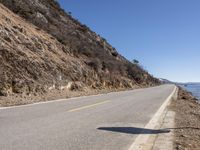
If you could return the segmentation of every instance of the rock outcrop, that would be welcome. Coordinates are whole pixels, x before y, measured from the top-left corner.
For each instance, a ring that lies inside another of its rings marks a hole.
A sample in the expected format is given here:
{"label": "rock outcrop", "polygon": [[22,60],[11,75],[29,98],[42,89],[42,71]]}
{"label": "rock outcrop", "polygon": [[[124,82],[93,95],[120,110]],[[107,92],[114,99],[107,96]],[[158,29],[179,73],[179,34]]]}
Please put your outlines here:
{"label": "rock outcrop", "polygon": [[90,30],[87,26],[83,25],[62,10],[57,2],[53,0],[0,0],[6,7],[0,4],[0,88],[0,96],[7,96],[11,93],[24,94],[36,93],[40,94],[56,89],[78,90],[85,87],[102,89],[109,88],[130,88],[138,86],[149,86],[159,84],[159,81],[138,66],[131,63],[119,54],[114,48],[98,35]]}

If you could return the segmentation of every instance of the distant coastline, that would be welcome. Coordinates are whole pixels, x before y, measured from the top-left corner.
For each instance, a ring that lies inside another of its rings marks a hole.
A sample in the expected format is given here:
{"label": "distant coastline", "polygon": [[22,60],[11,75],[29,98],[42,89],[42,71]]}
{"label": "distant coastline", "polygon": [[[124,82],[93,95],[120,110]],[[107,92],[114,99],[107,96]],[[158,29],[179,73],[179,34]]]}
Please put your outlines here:
{"label": "distant coastline", "polygon": [[200,82],[188,82],[184,83],[180,82],[174,82],[163,78],[159,78],[160,82],[162,82],[164,84],[176,84],[176,85],[181,87],[189,92],[191,92],[193,96],[197,98],[199,101],[200,103]]}
{"label": "distant coastline", "polygon": [[181,88],[182,87],[193,94],[193,96],[195,96],[200,102],[200,83],[186,83],[184,84],[180,84]]}

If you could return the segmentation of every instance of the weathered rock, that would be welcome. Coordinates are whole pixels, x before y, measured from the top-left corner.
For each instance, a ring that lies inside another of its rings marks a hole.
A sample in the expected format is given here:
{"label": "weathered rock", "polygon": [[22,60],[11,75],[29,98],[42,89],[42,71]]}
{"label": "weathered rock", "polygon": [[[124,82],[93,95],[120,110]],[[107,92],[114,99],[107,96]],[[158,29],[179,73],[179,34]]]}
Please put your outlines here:
{"label": "weathered rock", "polygon": [[79,82],[76,82],[72,83],[72,84],[70,88],[70,90],[75,91],[79,91],[83,89],[83,85]]}
{"label": "weathered rock", "polygon": [[44,15],[38,12],[37,11],[35,15],[34,16],[34,17],[39,25],[39,23],[42,24],[47,24],[48,22],[48,20],[46,19]]}
{"label": "weathered rock", "polygon": [[[90,30],[87,26],[83,25],[66,13],[59,7],[58,3],[52,0],[0,0],[6,6],[16,13],[15,14],[0,4],[0,82],[10,85],[10,87],[2,87],[1,91],[1,95],[7,96],[11,93],[22,94],[24,95],[32,93],[42,94],[49,91],[56,90],[63,90],[67,89],[74,90],[82,90],[86,87],[92,87],[96,89],[106,88],[110,89],[125,88],[130,88],[136,85],[145,85],[159,84],[158,80],[154,78],[142,69],[139,67],[132,64],[124,58],[110,45],[102,38]],[[68,81],[72,83],[69,87]],[[23,18],[18,17],[19,14]]]}

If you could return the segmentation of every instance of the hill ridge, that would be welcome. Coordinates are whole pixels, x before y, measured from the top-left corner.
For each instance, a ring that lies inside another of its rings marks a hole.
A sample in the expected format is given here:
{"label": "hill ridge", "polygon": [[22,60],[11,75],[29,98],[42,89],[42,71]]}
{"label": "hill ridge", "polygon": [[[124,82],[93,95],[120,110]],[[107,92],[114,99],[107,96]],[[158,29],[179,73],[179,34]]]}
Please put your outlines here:
{"label": "hill ridge", "polygon": [[[21,94],[30,95],[31,93],[42,94],[50,92],[57,89],[66,92],[76,90],[81,91],[93,89],[124,89],[142,86],[150,86],[160,84],[159,80],[151,76],[137,65],[131,63],[122,56],[109,44],[102,38],[92,31],[86,26],[81,24],[63,11],[60,7],[58,3],[53,0],[0,0],[0,2],[10,9],[9,10],[2,5],[0,7],[1,11],[0,12],[0,38],[1,42],[0,49],[0,67],[1,71],[0,82],[0,95],[7,96],[11,94]],[[42,23],[47,22],[46,26]],[[10,12],[11,9],[14,13]]]}

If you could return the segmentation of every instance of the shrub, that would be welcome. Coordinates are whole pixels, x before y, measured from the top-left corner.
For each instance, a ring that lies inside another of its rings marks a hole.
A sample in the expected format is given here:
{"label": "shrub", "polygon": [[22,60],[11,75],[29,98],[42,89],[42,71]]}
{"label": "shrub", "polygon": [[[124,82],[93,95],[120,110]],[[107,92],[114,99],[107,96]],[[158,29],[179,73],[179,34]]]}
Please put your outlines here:
{"label": "shrub", "polygon": [[143,79],[142,80],[143,76],[143,72],[145,72],[140,68],[137,66],[132,64],[128,64],[127,67],[127,72],[130,77],[134,79],[137,83],[141,83]]}
{"label": "shrub", "polygon": [[98,72],[102,69],[102,65],[99,59],[93,59],[87,63],[87,65],[94,69],[94,70]]}
{"label": "shrub", "polygon": [[92,57],[93,56],[93,52],[88,48],[82,48],[78,50],[79,54],[82,54],[88,57]]}
{"label": "shrub", "polygon": [[80,27],[78,28],[81,32],[85,32],[84,33],[88,31],[90,29],[85,25],[80,25]]}
{"label": "shrub", "polygon": [[132,63],[133,61],[133,64],[139,64],[139,61],[135,59],[133,59]]}
{"label": "shrub", "polygon": [[119,54],[115,51],[116,52],[112,52],[112,55],[115,57],[119,56],[117,55]]}

